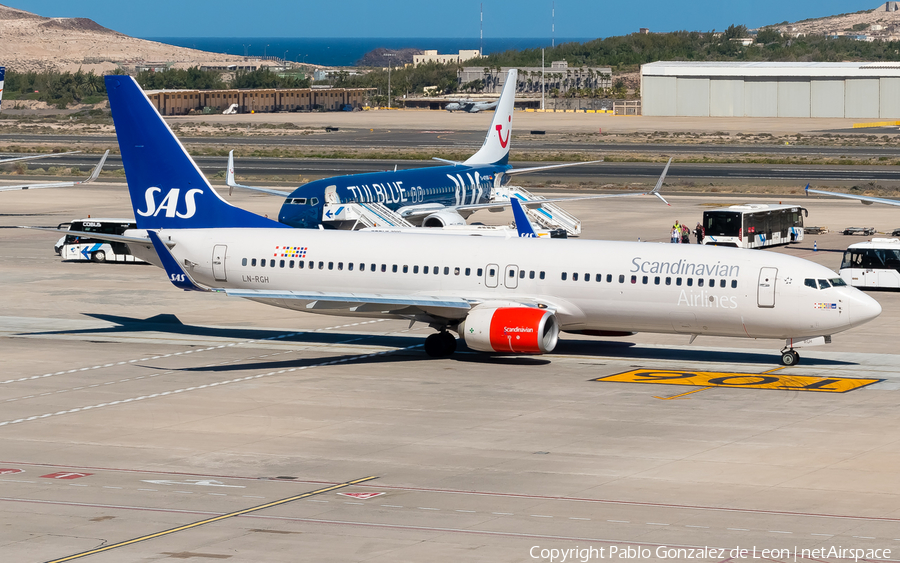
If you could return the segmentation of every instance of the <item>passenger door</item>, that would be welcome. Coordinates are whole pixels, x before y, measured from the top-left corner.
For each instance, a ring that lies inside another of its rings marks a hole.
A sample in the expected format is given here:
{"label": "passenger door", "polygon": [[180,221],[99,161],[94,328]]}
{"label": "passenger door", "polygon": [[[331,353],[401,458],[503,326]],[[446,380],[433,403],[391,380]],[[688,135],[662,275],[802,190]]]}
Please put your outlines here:
{"label": "passenger door", "polygon": [[775,286],[776,282],[777,268],[763,267],[760,271],[758,286],[758,307],[765,308],[771,308],[775,306]]}
{"label": "passenger door", "polygon": [[225,265],[225,261],[227,252],[227,245],[215,245],[213,250],[212,265],[215,281],[227,281]]}

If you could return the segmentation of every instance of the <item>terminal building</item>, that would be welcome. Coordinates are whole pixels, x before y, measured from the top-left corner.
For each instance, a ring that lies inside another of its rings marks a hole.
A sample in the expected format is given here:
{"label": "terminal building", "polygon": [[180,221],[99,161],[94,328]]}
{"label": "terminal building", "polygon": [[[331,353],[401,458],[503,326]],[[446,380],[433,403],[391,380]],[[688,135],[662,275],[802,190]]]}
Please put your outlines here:
{"label": "terminal building", "polygon": [[294,89],[267,89],[179,90],[153,90],[145,92],[161,115],[184,115],[194,112],[220,113],[236,104],[238,113],[318,110],[335,111],[343,109],[348,105],[355,109],[366,105],[366,99],[375,90],[370,88],[298,88]]}
{"label": "terminal building", "polygon": [[484,88],[481,92],[498,94],[502,91],[508,71],[512,68],[518,68],[517,93],[541,93],[542,75],[545,92],[556,89],[562,94],[572,89],[591,88],[589,89],[608,88],[612,86],[612,67],[569,67],[568,61],[553,61],[549,67],[504,67],[500,68],[466,67],[458,71],[458,85],[462,87],[477,80],[481,80]]}
{"label": "terminal building", "polygon": [[646,116],[732,117],[885,118],[900,119],[900,63],[892,62],[865,63],[777,62],[674,62],[663,61],[642,65],[641,72],[642,113]]}

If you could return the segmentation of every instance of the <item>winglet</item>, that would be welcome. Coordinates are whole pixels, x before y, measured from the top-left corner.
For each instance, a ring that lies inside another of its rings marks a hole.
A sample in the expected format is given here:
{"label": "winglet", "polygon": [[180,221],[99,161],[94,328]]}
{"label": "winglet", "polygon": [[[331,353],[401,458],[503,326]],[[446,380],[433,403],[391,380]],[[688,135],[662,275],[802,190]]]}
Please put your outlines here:
{"label": "winglet", "polygon": [[805,188],[805,194],[808,198],[809,194],[810,184],[808,183]]}
{"label": "winglet", "polygon": [[175,286],[188,291],[209,291],[209,289],[201,287],[194,282],[181,266],[177,262],[167,247],[162,241],[156,231],[148,230],[147,233],[159,257],[169,279]]}
{"label": "winglet", "polygon": [[234,166],[233,149],[229,153],[227,166],[226,173],[226,184],[229,188],[229,196],[233,195],[233,188],[238,187],[235,182]]}
{"label": "winglet", "polygon": [[94,181],[98,178],[105,163],[110,152],[110,150],[106,150],[106,151],[88,178],[78,183],[81,184],[90,183]]}
{"label": "winglet", "polygon": [[662,186],[670,165],[674,157],[671,157],[667,163],[655,187],[650,193],[655,196],[659,198],[664,203],[668,206],[671,206],[660,193],[660,190]]}
{"label": "winglet", "polygon": [[510,198],[513,213],[519,238],[537,238],[538,236],[530,222],[519,199],[515,196]]}

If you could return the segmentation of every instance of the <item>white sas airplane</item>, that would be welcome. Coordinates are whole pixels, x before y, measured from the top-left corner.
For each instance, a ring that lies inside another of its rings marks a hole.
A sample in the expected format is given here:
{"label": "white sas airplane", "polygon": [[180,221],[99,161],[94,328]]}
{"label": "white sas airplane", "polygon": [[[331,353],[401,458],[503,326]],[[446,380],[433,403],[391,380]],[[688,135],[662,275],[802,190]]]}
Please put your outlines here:
{"label": "white sas airplane", "polygon": [[[106,83],[138,229],[110,239],[127,242],[135,255],[165,268],[171,282],[179,288],[243,298],[296,311],[343,316],[400,319],[426,323],[438,330],[424,341],[429,356],[447,356],[457,348],[456,332],[472,350],[533,355],[553,351],[560,332],[605,336],[647,332],[758,338],[786,340],[781,361],[789,366],[798,362],[795,346],[829,342],[832,335],[875,319],[882,310],[877,301],[844,283],[834,271],[803,259],[774,253],[706,246],[579,240],[483,237],[435,237],[425,235],[294,229],[228,204],[213,189],[132,77],[106,76]],[[804,280],[822,280],[824,289],[812,289]]]}

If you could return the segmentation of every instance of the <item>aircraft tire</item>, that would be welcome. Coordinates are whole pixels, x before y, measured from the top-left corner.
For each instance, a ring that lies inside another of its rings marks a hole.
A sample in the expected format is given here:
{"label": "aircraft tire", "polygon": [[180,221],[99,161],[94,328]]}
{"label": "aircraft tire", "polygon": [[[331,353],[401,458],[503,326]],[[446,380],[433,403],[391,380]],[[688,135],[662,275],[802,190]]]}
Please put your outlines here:
{"label": "aircraft tire", "polygon": [[781,361],[782,365],[788,366],[792,366],[798,364],[800,359],[799,354],[793,350],[789,350],[782,353]]}
{"label": "aircraft tire", "polygon": [[457,339],[450,333],[445,331],[440,333],[439,333],[444,349],[444,356],[450,356],[455,352],[457,348]]}
{"label": "aircraft tire", "polygon": [[91,261],[98,263],[102,263],[106,261],[106,255],[104,250],[98,250],[91,255]]}
{"label": "aircraft tire", "polygon": [[443,330],[443,332],[432,334],[427,337],[424,344],[426,355],[436,358],[449,356],[456,350],[457,346],[456,339],[449,333]]}

